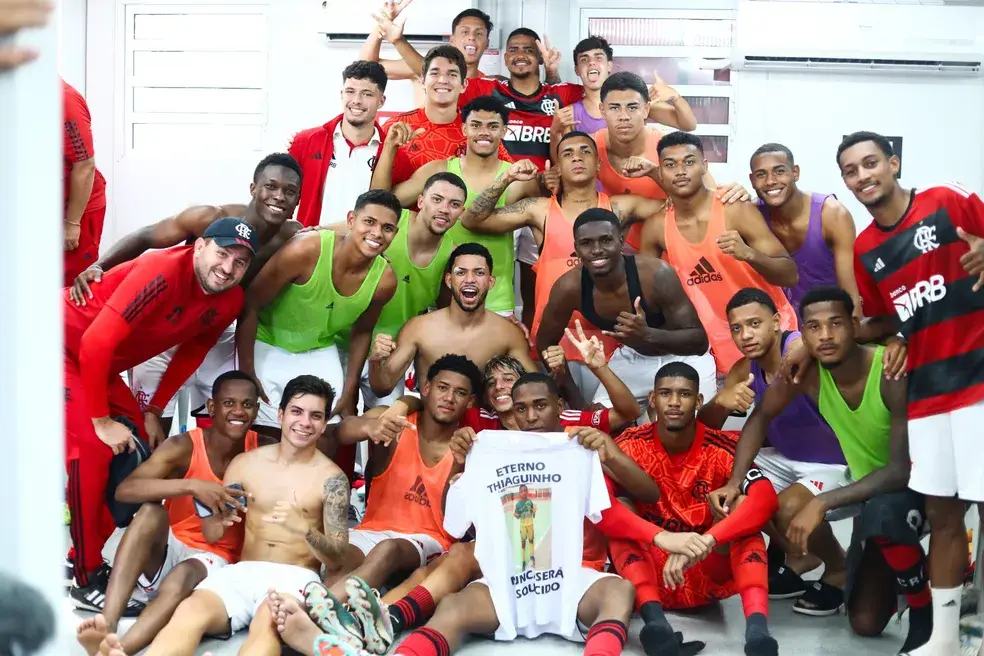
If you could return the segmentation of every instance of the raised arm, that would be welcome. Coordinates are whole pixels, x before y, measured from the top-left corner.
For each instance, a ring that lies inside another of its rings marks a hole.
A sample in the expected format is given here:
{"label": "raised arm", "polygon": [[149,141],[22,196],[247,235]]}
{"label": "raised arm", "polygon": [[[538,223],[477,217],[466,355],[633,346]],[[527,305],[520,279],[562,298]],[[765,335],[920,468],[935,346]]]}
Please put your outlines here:
{"label": "raised arm", "polygon": [[186,209],[178,214],[141,228],[125,236],[116,242],[95,262],[76,278],[70,293],[76,304],[86,305],[86,298],[93,298],[88,284],[100,281],[104,272],[122,263],[130,261],[148,250],[168,248],[183,244],[190,240],[200,237],[214,220],[227,216],[243,216],[247,206],[240,204],[230,204],[221,206],[197,206]]}
{"label": "raised arm", "polygon": [[[413,137],[423,133],[423,128],[413,131],[408,124],[400,122],[386,124],[386,133],[382,147],[373,172],[370,184],[371,189],[391,190],[395,171],[402,171],[407,167],[408,163],[404,154],[399,151],[400,147],[407,144]],[[409,179],[411,175],[405,175],[404,179]]]}
{"label": "raised arm", "polygon": [[714,429],[720,430],[731,414],[737,410],[746,411],[753,403],[749,402],[747,407],[742,408],[738,405],[748,400],[745,388],[751,393],[751,401],[754,402],[754,394],[748,386],[748,378],[750,374],[750,366],[747,358],[741,357],[732,367],[727,375],[724,385],[713,398],[703,404],[698,412],[698,419],[707,426]]}
{"label": "raised arm", "polygon": [[861,302],[857,283],[855,279],[853,246],[856,238],[856,227],[853,218],[848,209],[835,199],[828,198],[821,211],[823,237],[830,245],[833,253],[835,270],[838,286],[848,292],[855,301],[855,315],[861,318]]}
{"label": "raised arm", "polygon": [[383,307],[394,295],[397,283],[396,275],[388,264],[368,306],[358,318],[351,331],[346,377],[342,392],[336,403],[336,413],[345,416],[356,416],[361,374],[370,350],[373,330]]}
{"label": "raised arm", "polygon": [[[539,199],[536,167],[528,160],[523,160],[514,164],[502,174],[474,200],[461,216],[462,225],[476,232],[495,234],[504,234],[525,226],[530,226],[542,230],[545,203]],[[501,208],[495,207],[503,193],[507,193],[507,201],[519,200]]]}
{"label": "raised arm", "polygon": [[323,563],[330,566],[336,566],[341,563],[347,554],[348,542],[348,512],[350,497],[349,483],[345,474],[336,468],[336,472],[327,477],[324,482],[322,496],[322,526],[323,532],[314,527],[310,528],[304,537],[311,552]]}
{"label": "raised arm", "polygon": [[418,346],[417,336],[425,316],[411,318],[403,327],[395,342],[390,335],[377,334],[369,359],[369,378],[372,392],[381,398],[390,394],[405,374],[416,355]]}
{"label": "raised arm", "polygon": [[688,102],[672,87],[668,85],[656,73],[654,84],[649,87],[650,101],[650,107],[649,118],[656,122],[688,132],[696,129],[698,122]]}
{"label": "raised arm", "polygon": [[796,266],[785,249],[766,224],[760,212],[751,203],[736,203],[726,206],[729,228],[718,239],[719,248],[736,259],[745,262],[761,275],[768,282],[774,285],[789,287],[795,286],[799,279]]}
{"label": "raised arm", "polygon": [[[274,254],[256,276],[246,291],[245,303],[236,328],[236,348],[240,369],[256,378],[255,373],[254,352],[259,319],[258,315],[260,310],[275,299],[285,287],[306,277],[313,271],[320,253],[320,236],[316,231],[296,235]],[[268,401],[265,392],[260,388],[261,397]]]}
{"label": "raised arm", "polygon": [[447,166],[447,160],[436,160],[426,164],[415,171],[411,178],[394,186],[392,191],[400,201],[402,207],[407,208],[413,207],[417,204],[419,196],[422,194],[426,181],[433,175],[445,171]]}

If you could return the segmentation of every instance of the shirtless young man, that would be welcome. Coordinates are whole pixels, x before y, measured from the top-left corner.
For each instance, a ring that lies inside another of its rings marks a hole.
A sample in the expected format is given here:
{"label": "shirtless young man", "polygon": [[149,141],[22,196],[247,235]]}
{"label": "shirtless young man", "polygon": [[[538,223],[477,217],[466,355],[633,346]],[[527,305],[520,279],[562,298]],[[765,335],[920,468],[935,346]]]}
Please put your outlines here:
{"label": "shirtless young man", "polygon": [[221,512],[227,503],[242,510],[238,490],[224,487],[222,480],[231,461],[240,454],[257,447],[257,435],[249,429],[257,413],[258,393],[255,383],[241,371],[229,371],[216,378],[207,406],[212,426],[170,437],[116,489],[116,499],[122,502],[143,504],[127,528],[116,531],[123,534],[107,557],[112,569],[103,601],[91,609],[103,612],[79,624],[77,640],[91,656],[97,653],[105,636],[116,631],[121,617],[139,610],[140,615],[121,641],[126,652],[136,653],[145,648],[168,621],[176,608],[210,572],[236,561],[242,546],[242,531],[231,530],[219,542],[212,544],[205,540],[193,501],[197,499],[215,512]]}
{"label": "shirtless young man", "polygon": [[[225,472],[224,485],[240,484],[248,500],[245,515],[245,535],[240,562],[212,572],[179,607],[145,653],[149,656],[192,656],[203,636],[225,636],[250,628],[239,654],[280,656],[281,644],[266,602],[269,589],[300,599],[307,584],[319,581],[321,563],[335,567],[344,558],[348,545],[347,515],[350,489],[345,474],[317,449],[317,439],[326,427],[334,395],[329,383],[307,374],[287,382],[277,417],[282,423],[281,442],[237,455]],[[244,521],[237,508],[202,519],[202,531],[207,541],[217,543],[231,527]],[[106,644],[115,645],[116,636],[109,636]]]}
{"label": "shirtless young man", "polygon": [[792,306],[797,307],[807,291],[818,286],[838,286],[852,294],[860,310],[859,298],[854,273],[853,245],[856,237],[856,229],[852,214],[831,194],[812,193],[798,189],[800,170],[790,150],[782,144],[767,143],[757,149],[750,158],[750,182],[759,198],[758,206],[770,229],[790,255],[798,269],[799,281],[795,286],[783,288]]}
{"label": "shirtless young man", "polygon": [[[372,14],[378,28],[369,35],[360,52],[360,59],[366,61],[379,61],[390,80],[410,80],[414,83],[415,106],[422,107],[426,99],[419,71],[423,68],[423,58],[403,36],[405,19],[398,18],[403,6],[409,4],[408,0],[400,2],[384,2],[382,9]],[[489,44],[489,37],[493,24],[489,15],[478,9],[465,9],[453,19],[449,43],[463,54],[466,65],[466,80],[484,77],[478,66]],[[393,45],[402,59],[380,59],[380,47],[384,40]]]}
{"label": "shirtless young man", "polygon": [[444,283],[451,291],[453,302],[449,307],[414,318],[407,322],[395,340],[391,335],[380,334],[376,336],[369,362],[370,381],[377,396],[389,394],[413,362],[416,372],[426,372],[440,356],[450,352],[462,354],[473,362],[483,365],[495,355],[511,355],[519,360],[527,370],[534,371],[534,366],[529,357],[529,345],[521,329],[513,322],[485,309],[485,300],[496,279],[490,274],[494,264],[488,250],[479,244],[467,243],[456,247],[450,257]]}
{"label": "shirtless young man", "polygon": [[[467,192],[464,182],[454,173],[438,172],[427,179],[415,201],[420,209],[416,213],[405,209],[400,216],[397,233],[384,255],[398,280],[394,296],[383,307],[373,331],[373,336],[380,334],[396,335],[407,321],[437,306],[442,286],[442,279],[454,245],[449,235],[463,210]],[[373,393],[369,383],[368,362],[361,371],[359,386],[366,408],[390,404],[404,392],[402,380],[390,395],[382,399]],[[337,343],[344,368],[351,350],[351,331],[347,329],[340,332]],[[350,229],[347,223],[327,226],[339,235],[347,234]]]}
{"label": "shirtless young man", "polygon": [[[259,381],[262,402],[257,420],[258,432],[275,433],[278,422],[275,412],[285,382],[305,372],[318,371],[336,388],[342,389],[332,414],[354,415],[363,365],[368,354],[373,329],[383,307],[394,295],[397,283],[393,270],[382,255],[395,237],[401,208],[395,198],[386,191],[372,190],[361,195],[347,217],[349,232],[337,238],[333,230],[319,230],[299,234],[274,255],[248,288],[246,302],[237,330],[236,343],[241,368]],[[347,372],[343,372],[337,344],[338,333],[350,328],[351,332]]]}
{"label": "shirtless young man", "polygon": [[[645,175],[662,181],[672,201],[672,207],[664,207],[647,218],[642,226],[640,252],[660,256],[672,265],[696,308],[707,334],[716,363],[719,377],[723,378],[741,355],[733,341],[725,310],[727,303],[737,290],[747,287],[757,287],[767,292],[779,310],[782,330],[795,328],[797,321],[795,312],[780,288],[796,286],[798,279],[796,265],[755,208],[747,203],[724,204],[708,191],[702,180],[708,167],[700,138],[688,133],[674,132],[662,138],[658,144],[659,165],[639,157],[633,162],[633,175]],[[636,209],[635,216],[641,216],[645,210]]]}
{"label": "shirtless young man", "polygon": [[[744,426],[734,452],[734,466],[729,482],[710,493],[709,500],[717,512],[725,512],[735,498],[737,487],[758,454],[771,423],[802,394],[812,400],[842,446],[849,469],[841,483],[816,495],[794,514],[779,514],[776,520],[795,550],[801,554],[817,549],[828,511],[841,511],[841,516],[856,516],[848,559],[844,598],[853,631],[864,636],[880,636],[895,612],[899,592],[905,595],[910,606],[909,633],[900,654],[922,654],[938,619],[928,584],[926,555],[919,544],[927,529],[923,495],[908,488],[911,468],[907,391],[912,381],[884,375],[883,347],[858,344],[858,323],[850,294],[838,288],[822,287],[807,292],[800,306],[803,336],[807,351],[819,365],[804,370],[798,382],[790,385],[781,376],[767,389]],[[956,650],[927,653],[956,654]]]}
{"label": "shirtless young man", "polygon": [[[84,306],[93,296],[90,286],[100,282],[105,271],[136,258],[146,251],[193,243],[216,220],[229,216],[240,217],[255,229],[260,247],[241,283],[247,286],[273,253],[301,228],[300,224],[291,220],[300,199],[302,176],[300,165],[292,156],[282,153],[274,153],[263,158],[255,169],[250,189],[251,201],[247,204],[191,207],[173,216],[144,227],[120,239],[98,260],[77,277],[70,291],[71,297],[77,305]],[[193,415],[202,416],[215,379],[221,373],[235,368],[235,322],[222,336],[193,377],[183,386],[192,392],[190,405]],[[144,407],[153,396],[174,352],[169,350],[132,369],[131,388]],[[170,431],[175,404],[174,399],[163,409],[158,409],[165,437]]]}
{"label": "shirtless young man", "polygon": [[[515,192],[527,195],[540,193],[539,177],[534,165],[527,160],[514,165],[497,157],[506,128],[509,112],[501,101],[489,96],[481,96],[468,103],[461,111],[466,147],[464,156],[438,159],[420,167],[409,180],[393,186],[393,191],[405,208],[416,204],[424,184],[431,176],[443,172],[452,173],[461,177],[468,189],[465,208],[474,203],[482,190],[488,187],[507,170],[517,170],[516,179],[526,180],[525,186]],[[487,233],[475,233],[459,223],[450,230],[451,239],[457,244],[472,242],[481,244],[490,250],[495,266],[493,273],[498,283],[489,293],[487,308],[505,315],[513,312],[515,301],[513,284],[514,264],[514,241],[512,233],[491,235]],[[373,183],[388,189],[387,181],[376,178]],[[499,206],[505,204],[507,197],[497,198]]]}
{"label": "shirtless young man", "polygon": [[[422,391],[423,409],[405,418],[384,418],[380,420],[396,430],[380,436],[367,431],[352,441],[374,440],[366,472],[371,484],[364,517],[360,525],[350,531],[348,553],[340,567],[326,569],[325,580],[331,587],[318,587],[308,591],[304,599],[319,616],[319,622],[327,632],[333,627],[343,629],[341,636],[354,645],[381,654],[394,638],[384,609],[371,589],[381,587],[393,575],[423,566],[449,549],[453,540],[444,529],[444,498],[453,465],[449,442],[462,417],[482,386],[481,371],[465,356],[446,354],[428,369]],[[347,610],[340,600],[348,601]]]}
{"label": "shirtless young man", "polygon": [[[537,339],[538,350],[557,342],[576,314],[605,331],[604,335],[617,341],[607,366],[626,384],[639,403],[645,403],[652,388],[652,371],[671,361],[686,361],[701,373],[701,394],[712,395],[715,389],[714,363],[708,353],[707,337],[692,303],[683,290],[672,268],[659,259],[646,255],[630,256],[621,254],[623,242],[619,222],[613,212],[600,208],[585,210],[575,221],[573,230],[575,254],[581,264],[561,276],[550,290]],[[589,398],[596,403],[609,404],[608,390],[599,390]]]}

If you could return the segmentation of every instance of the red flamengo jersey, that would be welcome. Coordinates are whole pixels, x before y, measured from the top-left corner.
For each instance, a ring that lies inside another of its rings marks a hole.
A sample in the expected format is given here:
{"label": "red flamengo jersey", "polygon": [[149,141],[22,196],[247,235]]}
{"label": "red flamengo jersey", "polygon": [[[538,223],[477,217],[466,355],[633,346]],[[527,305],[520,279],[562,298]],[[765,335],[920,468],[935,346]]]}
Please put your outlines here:
{"label": "red flamengo jersey", "polygon": [[[563,427],[571,427],[584,426],[593,427],[603,432],[610,432],[611,428],[610,421],[610,409],[605,408],[593,411],[575,410],[566,410],[562,412],[560,420]],[[460,423],[461,427],[470,427],[477,433],[483,430],[507,430],[501,422],[497,414],[483,409],[473,407],[468,408]]]}
{"label": "red flamengo jersey", "polygon": [[[423,108],[398,115],[386,122],[387,131],[390,125],[399,122],[405,123],[413,130],[424,128],[424,132],[397,150],[393,167],[392,182],[394,186],[409,179],[418,168],[432,161],[465,156],[466,140],[462,131],[462,121],[460,111],[452,123],[446,124],[435,124],[428,119]],[[499,160],[512,161],[505,147],[500,143]]]}
{"label": "red flamengo jersey", "polygon": [[[83,96],[73,87],[62,80],[63,112],[63,176],[64,192],[63,203],[67,209],[70,187],[70,175],[74,164],[91,159],[95,156],[89,109]],[[88,202],[85,209],[86,212],[106,207],[106,180],[97,168]]]}
{"label": "red flamengo jersey", "polygon": [[230,325],[242,308],[244,297],[243,287],[238,286],[219,294],[207,295],[202,288],[193,268],[193,246],[182,246],[164,250],[149,252],[109,270],[99,283],[90,286],[94,297],[84,306],[76,306],[69,296],[68,289],[63,291],[64,345],[66,356],[77,360],[83,335],[104,307],[118,314],[129,325],[130,333],[113,354],[110,373],[114,375],[131,368],[175,346],[199,337],[209,336],[213,344],[224,328]]}
{"label": "red flamengo jersey", "polygon": [[909,208],[894,227],[886,229],[873,222],[859,234],[854,245],[856,277],[865,316],[895,315],[899,318],[902,332],[908,342],[908,411],[910,420],[947,412],[984,400],[984,291],[972,292],[976,278],[968,275],[958,261],[968,250],[968,245],[957,236],[956,228],[961,227],[970,234],[984,237],[984,204],[978,196],[954,184],[945,184],[918,191],[913,189]]}
{"label": "red flamengo jersey", "polygon": [[728,481],[732,472],[737,434],[708,428],[698,421],[693,445],[679,466],[673,465],[657,434],[655,423],[629,428],[614,440],[620,449],[654,479],[662,492],[657,503],[637,503],[640,517],[671,532],[705,532],[715,523],[708,500],[708,493],[721,487]]}
{"label": "red flamengo jersey", "polygon": [[513,89],[510,83],[491,78],[469,79],[466,89],[459,98],[459,106],[463,106],[476,97],[490,95],[502,101],[510,111],[504,143],[513,160],[530,159],[542,172],[549,157],[550,129],[554,114],[557,109],[575,103],[584,97],[584,86],[566,83],[541,85],[537,92],[529,96],[521,94]]}

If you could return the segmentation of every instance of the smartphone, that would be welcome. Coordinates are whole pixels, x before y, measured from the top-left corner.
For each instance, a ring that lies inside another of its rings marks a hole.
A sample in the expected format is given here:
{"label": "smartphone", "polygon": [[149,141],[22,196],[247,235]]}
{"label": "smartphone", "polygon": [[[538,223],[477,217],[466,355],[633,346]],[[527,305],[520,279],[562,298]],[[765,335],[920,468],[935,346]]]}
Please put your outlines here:
{"label": "smartphone", "polygon": [[197,498],[193,498],[196,514],[201,518],[206,518],[211,516],[214,514],[211,509]]}
{"label": "smartphone", "polygon": [[[244,508],[246,507],[247,503],[247,498],[245,494],[235,497]],[[225,486],[230,489],[234,489],[242,491],[243,489],[242,485],[238,483],[235,483]],[[231,504],[227,503],[226,506],[230,511],[236,508]]]}

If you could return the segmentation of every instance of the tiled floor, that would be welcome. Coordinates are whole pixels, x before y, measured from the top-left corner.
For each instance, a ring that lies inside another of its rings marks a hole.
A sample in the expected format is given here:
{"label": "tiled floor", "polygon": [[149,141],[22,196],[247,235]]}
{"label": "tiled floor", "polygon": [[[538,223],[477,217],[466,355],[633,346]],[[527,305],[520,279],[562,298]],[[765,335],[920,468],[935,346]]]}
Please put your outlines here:
{"label": "tiled floor", "polygon": [[[791,612],[791,602],[773,602],[770,623],[783,656],[857,655],[876,656],[896,654],[908,627],[904,618],[901,623],[891,623],[882,637],[875,639],[863,639],[853,635],[844,616],[825,618],[810,618]],[[742,655],[744,621],[738,599],[733,598],[714,608],[694,616],[670,615],[670,622],[690,640],[699,639],[708,644],[701,656]],[[537,656],[579,656],[582,652],[582,646],[547,636],[534,641],[520,640],[514,643],[498,643],[488,640],[473,640],[458,652],[464,656],[513,656],[529,654]],[[197,652],[199,656],[209,652],[214,656],[236,656],[240,640],[234,639],[228,642],[208,641]],[[645,656],[637,637],[642,621],[635,620],[631,628],[631,638],[624,652],[628,656]],[[70,656],[84,656],[84,652],[76,645]]]}

